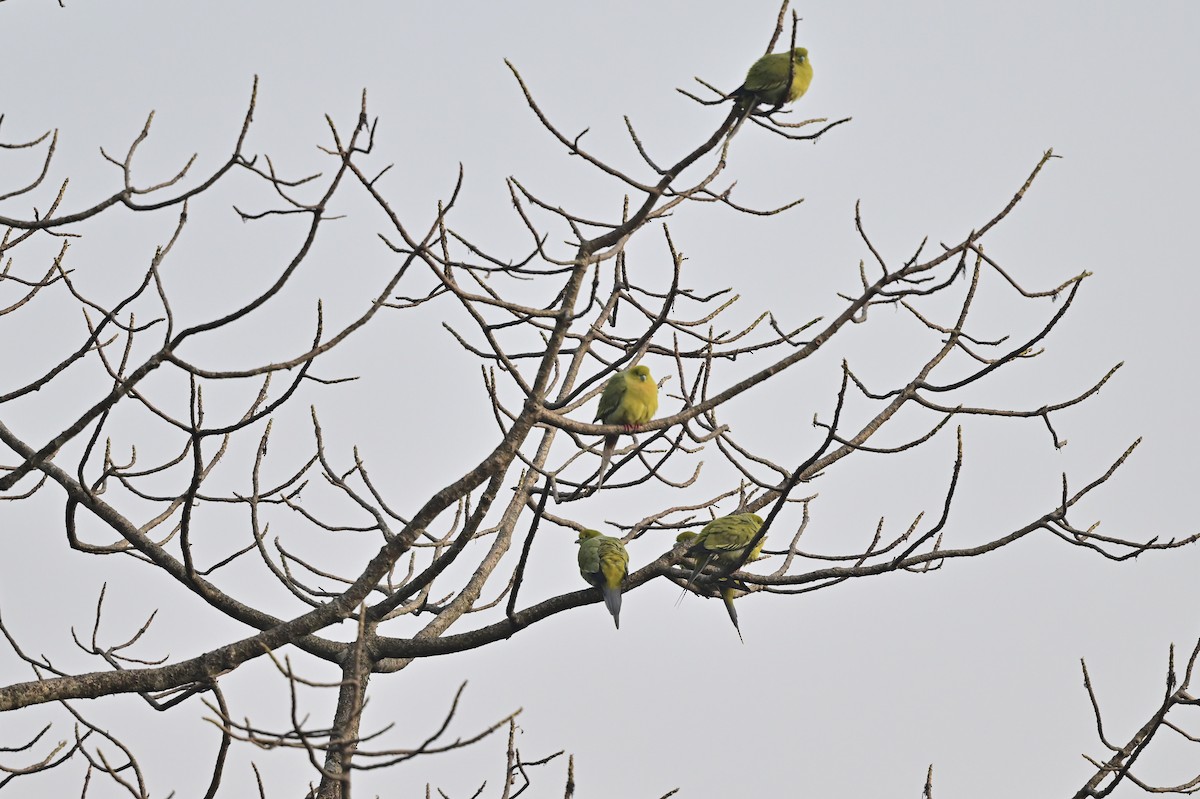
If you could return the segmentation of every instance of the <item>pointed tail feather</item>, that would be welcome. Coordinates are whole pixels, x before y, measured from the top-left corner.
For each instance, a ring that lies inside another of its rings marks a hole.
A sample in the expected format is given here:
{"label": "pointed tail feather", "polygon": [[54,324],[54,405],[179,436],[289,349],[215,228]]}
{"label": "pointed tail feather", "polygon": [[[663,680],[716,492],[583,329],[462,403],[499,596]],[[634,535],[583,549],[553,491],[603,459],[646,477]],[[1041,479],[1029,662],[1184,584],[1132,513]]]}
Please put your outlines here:
{"label": "pointed tail feather", "polygon": [[721,595],[729,616],[739,636],[739,640],[744,644],[744,639],[741,633],[736,610],[733,604],[733,589],[728,587],[723,589]]}
{"label": "pointed tail feather", "polygon": [[615,434],[610,436],[605,436],[602,451],[602,460],[599,468],[597,490],[601,488],[603,484],[605,474],[609,467],[612,456],[615,450],[618,437]]}
{"label": "pointed tail feather", "polygon": [[680,605],[686,595],[691,589],[696,577],[704,570],[713,558],[714,553],[707,553],[704,558],[698,561],[695,568],[689,577],[687,582],[675,604],[676,608]]}
{"label": "pointed tail feather", "polygon": [[698,561],[697,565],[690,576],[684,590],[686,591],[690,590],[696,578],[709,565],[715,553],[709,552],[705,554],[704,558]]}
{"label": "pointed tail feather", "polygon": [[619,616],[622,598],[620,588],[615,589],[604,587],[602,591],[606,607],[613,617],[615,626],[619,631]]}

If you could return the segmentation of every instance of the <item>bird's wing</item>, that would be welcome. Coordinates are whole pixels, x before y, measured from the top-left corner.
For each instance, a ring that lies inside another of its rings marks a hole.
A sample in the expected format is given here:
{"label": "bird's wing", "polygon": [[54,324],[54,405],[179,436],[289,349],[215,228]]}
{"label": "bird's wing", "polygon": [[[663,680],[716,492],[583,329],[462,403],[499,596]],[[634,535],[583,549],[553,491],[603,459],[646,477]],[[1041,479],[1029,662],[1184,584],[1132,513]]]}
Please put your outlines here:
{"label": "bird's wing", "polygon": [[595,419],[609,424],[608,420],[621,405],[628,388],[625,373],[619,373],[608,381],[601,395]]}
{"label": "bird's wing", "polygon": [[600,538],[590,538],[581,543],[577,558],[580,573],[589,583],[593,583],[595,577],[600,571]]}
{"label": "bird's wing", "polygon": [[752,65],[747,74],[743,87],[749,91],[759,93],[767,93],[784,89],[787,85],[790,55],[786,53],[779,53],[762,57]]}

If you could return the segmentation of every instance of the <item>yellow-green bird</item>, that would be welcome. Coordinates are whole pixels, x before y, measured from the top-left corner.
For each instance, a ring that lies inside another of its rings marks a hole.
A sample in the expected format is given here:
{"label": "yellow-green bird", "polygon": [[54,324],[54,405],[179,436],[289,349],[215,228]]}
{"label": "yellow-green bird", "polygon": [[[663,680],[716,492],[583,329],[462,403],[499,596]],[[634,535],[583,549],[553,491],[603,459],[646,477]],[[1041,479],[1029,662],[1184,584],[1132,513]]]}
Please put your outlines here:
{"label": "yellow-green bird", "polygon": [[[627,431],[633,431],[652,419],[658,408],[658,387],[646,365],[636,365],[615,375],[608,380],[602,393],[594,420],[607,424],[623,425]],[[618,435],[606,435],[604,441],[597,488],[601,486],[618,439]]]}
{"label": "yellow-green bird", "polygon": [[[744,643],[744,639],[741,633],[736,609],[733,604],[733,600],[740,595],[738,585],[728,578],[724,578],[720,583],[718,593],[721,598],[740,640]],[[695,541],[699,536],[694,532],[685,532],[678,535],[676,539],[677,543],[690,542]],[[703,567],[697,566],[697,558],[688,555],[682,562],[686,565],[696,567],[697,571],[693,573],[693,577]],[[758,556],[762,548],[761,540],[751,552],[748,560]],[[713,553],[719,560],[729,556]]]}
{"label": "yellow-green bird", "polygon": [[[721,517],[710,522],[700,531],[690,551],[697,562],[684,591],[690,590],[696,577],[715,560],[720,565],[731,565],[740,558],[763,524],[763,519],[756,514],[744,513]],[[758,541],[746,559],[746,563],[756,558],[761,554],[765,536]],[[676,540],[683,540],[683,534]]]}
{"label": "yellow-green bird", "polygon": [[617,538],[604,535],[595,530],[587,529],[580,533],[576,543],[580,545],[577,556],[580,573],[584,580],[601,590],[606,607],[613,617],[615,626],[619,629],[619,616],[621,605],[621,586],[628,573],[629,556],[622,541]]}
{"label": "yellow-green bird", "polygon": [[[795,101],[807,91],[812,80],[813,72],[807,49],[803,47],[798,47],[793,50],[765,55],[756,61],[748,71],[743,85],[733,92],[731,96],[748,99],[753,103],[763,103],[773,106],[778,106]],[[789,73],[792,80],[788,84]]]}

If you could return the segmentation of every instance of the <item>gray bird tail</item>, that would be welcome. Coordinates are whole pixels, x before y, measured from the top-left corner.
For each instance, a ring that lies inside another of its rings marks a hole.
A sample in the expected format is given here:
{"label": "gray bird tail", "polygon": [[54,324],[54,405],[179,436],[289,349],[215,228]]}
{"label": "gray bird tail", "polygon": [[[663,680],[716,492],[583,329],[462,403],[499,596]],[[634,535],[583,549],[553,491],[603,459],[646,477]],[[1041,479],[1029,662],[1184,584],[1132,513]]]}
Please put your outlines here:
{"label": "gray bird tail", "polygon": [[604,587],[602,591],[605,604],[608,610],[613,617],[615,626],[619,631],[619,615],[621,607],[622,596],[620,590]]}
{"label": "gray bird tail", "polygon": [[597,491],[601,488],[603,484],[605,474],[609,467],[612,456],[615,450],[618,436],[613,435],[611,436],[605,436],[602,451],[602,458],[599,469],[598,476]]}
{"label": "gray bird tail", "polygon": [[744,639],[741,633],[736,610],[733,603],[733,599],[729,589],[725,589],[722,593],[722,598],[730,618],[739,636],[739,640],[744,644]]}
{"label": "gray bird tail", "polygon": [[704,571],[711,561],[714,553],[708,552],[702,560],[700,560],[690,576],[686,585],[685,586],[685,591],[690,590],[697,576]]}
{"label": "gray bird tail", "polygon": [[691,589],[695,579],[707,566],[713,557],[713,553],[708,553],[703,560],[698,561],[697,565],[689,577],[687,582],[675,604],[677,608],[681,603],[686,595]]}

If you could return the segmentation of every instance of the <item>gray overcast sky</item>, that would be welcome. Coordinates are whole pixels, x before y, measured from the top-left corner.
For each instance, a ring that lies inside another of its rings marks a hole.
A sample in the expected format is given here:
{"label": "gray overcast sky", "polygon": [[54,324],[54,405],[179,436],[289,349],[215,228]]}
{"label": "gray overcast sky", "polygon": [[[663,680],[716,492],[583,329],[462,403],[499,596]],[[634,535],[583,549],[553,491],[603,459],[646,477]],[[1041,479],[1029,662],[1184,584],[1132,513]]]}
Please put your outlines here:
{"label": "gray overcast sky", "polygon": [[[1094,273],[1041,358],[979,391],[980,403],[1031,407],[1072,396],[1121,360],[1125,365],[1097,397],[1055,419],[1068,447],[1055,453],[1040,421],[969,425],[962,495],[947,530],[948,542],[980,540],[1052,506],[1063,470],[1078,484],[1100,472],[1137,436],[1145,443],[1079,518],[1103,519],[1103,532],[1140,539],[1195,534],[1194,289],[1200,111],[1194,80],[1200,5],[1194,2],[862,2],[797,3],[816,75],[796,114],[853,120],[813,145],[785,144],[755,130],[741,134],[732,153],[737,202],[764,207],[805,196],[802,206],[767,220],[687,208],[670,224],[697,287],[736,287],[746,319],[766,307],[794,322],[841,310],[835,292],[853,290],[864,249],[853,231],[854,201],[884,257],[902,262],[927,235],[932,246],[959,240],[1006,204],[1047,147],[1059,153],[988,249],[1032,288],[1050,288],[1085,269]],[[718,604],[691,598],[675,609],[675,587],[661,580],[627,596],[618,634],[600,605],[565,613],[488,649],[420,663],[375,681],[371,720],[399,719],[411,744],[433,728],[458,682],[470,679],[459,735],[521,706],[522,752],[532,759],[563,748],[576,755],[577,796],[656,797],[677,786],[681,796],[916,796],[932,761],[937,797],[1061,796],[1077,789],[1091,770],[1079,753],[1102,756],[1078,666],[1086,656],[1115,740],[1126,740],[1160,699],[1168,644],[1188,652],[1200,634],[1195,548],[1116,564],[1035,536],[1005,551],[929,573],[859,581],[804,597],[749,597],[739,605],[746,645],[739,645]],[[291,176],[327,169],[325,113],[349,130],[365,87],[396,208],[423,225],[464,164],[467,187],[454,224],[500,252],[520,253],[527,244],[502,182],[508,175],[581,215],[617,215],[623,189],[586,171],[537,125],[503,59],[513,62],[554,122],[618,164],[637,167],[621,116],[628,115],[651,151],[666,162],[706,138],[725,110],[700,108],[674,90],[698,76],[731,90],[768,41],[778,7],[776,0],[576,3],[66,2],[8,0],[0,5],[2,142],[60,129],[53,184],[70,175],[67,210],[91,204],[120,185],[96,147],[122,155],[152,109],[157,116],[143,153],[147,179],[162,179],[197,151],[199,174],[219,163],[236,136],[254,75],[261,78],[249,152],[265,152]],[[364,373],[377,357],[396,359],[399,368],[314,397],[343,455],[357,442],[380,474],[411,484],[413,501],[465,470],[496,438],[476,369],[429,315],[388,322],[338,356],[346,374]],[[0,609],[31,646],[81,670],[96,666],[70,655],[69,625],[87,629],[98,586],[107,579],[113,612],[141,616],[147,591],[165,590],[153,648],[181,659],[244,632],[190,607],[174,608],[167,585],[130,564],[65,556],[60,508],[47,500],[0,509]],[[954,452],[949,430],[912,461],[858,458],[813,485],[811,549],[868,540],[880,515],[898,530],[922,507],[936,514]],[[777,444],[781,461],[813,439],[812,414],[828,414],[840,358],[880,385],[909,359],[883,322],[729,412],[726,421],[752,442]],[[176,295],[194,298],[199,317],[228,306],[288,256],[237,224],[231,192],[203,205],[175,266]],[[369,268],[386,262],[372,220],[351,220],[321,243],[325,272],[302,277],[336,319],[361,308]],[[502,740],[363,778],[360,795],[420,796],[427,781],[458,798],[501,773]],[[208,759],[214,736],[195,703],[136,729],[131,738],[163,756],[150,770],[156,794],[200,795],[186,758],[163,731],[190,736]],[[96,292],[115,253],[143,264],[167,227],[99,217],[71,255]],[[579,587],[569,539],[546,539],[531,563],[529,601]],[[271,796],[296,795],[312,776],[278,754],[240,751],[230,784],[251,791],[250,755],[264,767]],[[434,368],[452,399],[428,419],[394,419],[390,396]],[[1170,783],[1200,772],[1200,751],[1166,746],[1143,763],[1144,776]],[[255,691],[284,702],[282,684],[259,662],[229,680],[247,713]],[[596,522],[633,520],[679,497],[595,499]],[[50,434],[68,407],[25,403],[10,424]],[[0,372],[33,370],[50,345],[30,341],[22,355],[3,345]],[[0,152],[0,190],[36,175],[35,162]],[[267,353],[295,352],[294,327],[254,330]],[[561,796],[563,764],[538,772],[531,796]],[[139,706],[127,697],[87,711],[116,726]],[[630,545],[635,567],[660,553],[662,538]],[[630,258],[664,259],[656,234],[648,234]],[[3,683],[28,678],[9,653],[0,652]],[[35,597],[45,620],[9,608],[18,596]],[[1046,304],[1015,325],[1029,333],[1056,307]],[[234,364],[239,341],[202,355]]]}

